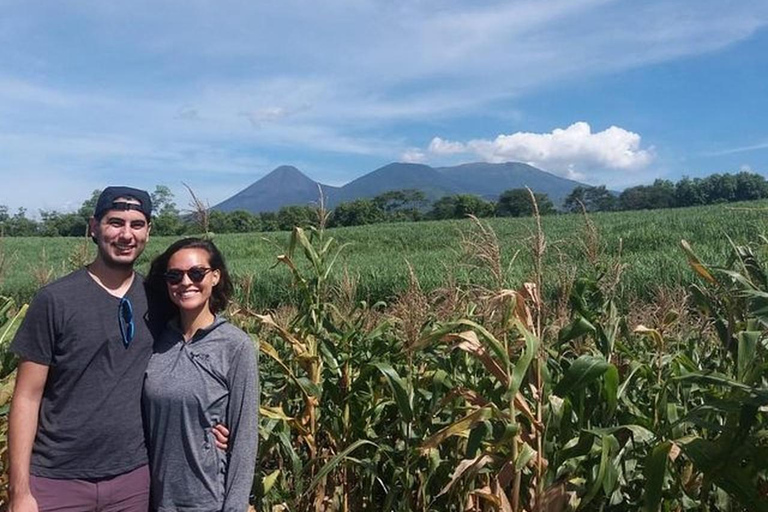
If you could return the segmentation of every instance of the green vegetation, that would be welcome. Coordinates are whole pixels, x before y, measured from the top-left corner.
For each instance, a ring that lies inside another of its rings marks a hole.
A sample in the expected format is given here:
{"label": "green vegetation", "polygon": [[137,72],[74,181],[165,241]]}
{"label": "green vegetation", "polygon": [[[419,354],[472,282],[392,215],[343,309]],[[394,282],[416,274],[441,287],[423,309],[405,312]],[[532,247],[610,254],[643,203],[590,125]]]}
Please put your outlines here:
{"label": "green vegetation", "polygon": [[604,186],[594,187],[577,186],[564,200],[564,209],[573,212],[582,211],[582,205],[588,211],[636,210],[684,207],[761,199],[768,197],[768,181],[758,173],[740,172],[736,174],[713,174],[704,178],[692,178],[685,177],[675,183],[668,180],[657,179],[650,185],[641,185],[625,189],[618,197],[613,196]]}
{"label": "green vegetation", "polygon": [[[705,178],[684,178],[676,183],[658,178],[653,184],[626,188],[618,197],[604,186],[577,186],[565,198],[560,212],[581,213],[660,209],[750,201],[768,198],[768,181],[759,174],[741,172],[737,174],[714,174]],[[493,217],[529,217],[534,214],[527,188],[513,188],[502,192],[496,201],[488,201],[472,194],[458,194],[445,196],[430,204],[424,191],[413,189],[388,191],[371,198],[362,198],[337,204],[328,219],[328,227],[356,226],[383,223],[454,219],[464,219],[468,214],[480,218]],[[282,206],[277,212],[252,213],[244,210],[225,212],[211,209],[193,194],[194,214],[182,216],[168,187],[159,185],[152,194],[153,208],[153,233],[162,236],[177,236],[208,232],[220,234],[289,231],[295,226],[310,227],[316,220],[315,207],[307,205]],[[82,236],[86,231],[88,221],[100,191],[96,190],[77,212],[64,214],[53,211],[40,211],[40,222],[28,219],[23,208],[11,216],[6,206],[0,205],[0,237],[39,236]],[[535,193],[539,216],[554,214],[559,211],[546,194]]]}
{"label": "green vegetation", "polygon": [[[261,468],[256,500],[266,510],[309,510],[315,502],[334,510],[459,511],[465,510],[526,511],[599,510],[768,510],[766,424],[766,344],[768,281],[764,266],[748,246],[733,246],[724,267],[707,266],[684,242],[681,254],[701,281],[692,288],[693,310],[683,302],[656,305],[664,308],[645,318],[650,325],[636,325],[616,306],[614,275],[597,265],[573,279],[564,323],[537,295],[546,243],[540,231],[528,247],[534,258],[532,281],[511,290],[502,278],[491,287],[460,292],[450,287],[429,298],[415,279],[388,311],[349,302],[326,279],[340,248],[320,230],[308,235],[297,228],[281,261],[288,267],[299,295],[296,312],[283,317],[240,312],[244,323],[259,332],[263,368],[269,371],[263,390]],[[496,276],[503,265],[491,231],[477,223],[463,246],[479,267]],[[298,259],[311,264],[299,271]]]}
{"label": "green vegetation", "polygon": [[[679,290],[693,279],[684,261],[680,259],[679,240],[685,238],[709,262],[725,258],[727,247],[722,244],[727,235],[739,245],[756,240],[768,230],[767,202],[752,202],[739,204],[637,212],[596,213],[589,218],[597,230],[587,229],[583,215],[544,216],[541,221],[548,238],[548,250],[545,256],[544,296],[553,297],[560,293],[559,274],[578,274],[591,263],[583,256],[585,244],[598,235],[601,252],[589,257],[603,265],[622,264],[623,278],[617,291],[619,299],[626,304],[638,299],[648,300],[665,290]],[[470,281],[482,283],[486,277],[467,266],[460,250],[462,235],[472,223],[466,219],[415,223],[395,223],[332,229],[328,231],[341,243],[349,244],[333,270],[338,276],[346,270],[357,280],[356,297],[372,302],[391,299],[408,287],[408,263],[412,267],[425,292],[437,289],[452,280],[460,284]],[[5,238],[0,243],[6,262],[0,275],[0,294],[11,296],[20,302],[28,301],[39,285],[89,261],[96,247],[88,240],[68,238],[30,238]],[[289,236],[288,232],[257,234],[228,234],[215,236],[238,280],[243,301],[256,308],[274,307],[289,301],[294,293],[284,272],[274,266],[275,244],[283,245]],[[497,235],[503,256],[508,258],[528,245],[535,225],[532,219],[495,218],[486,220]],[[522,282],[530,277],[532,262],[527,252],[522,251],[503,273],[510,282]],[[174,238],[153,236],[138,268],[145,271],[151,258],[160,253]]]}
{"label": "green vegetation", "polygon": [[[253,491],[258,511],[468,511],[656,510],[768,511],[768,393],[768,288],[765,202],[661,211],[504,219],[385,224],[360,228],[314,229],[269,234],[269,243],[253,235],[215,236],[238,277],[240,290],[230,316],[258,339],[262,380],[259,465]],[[41,279],[50,267],[65,269],[88,260],[83,241],[39,238],[4,240],[3,255],[10,256],[4,294],[12,291],[13,270],[24,260],[35,266]],[[22,313],[8,300],[0,301],[0,351],[5,331]],[[45,241],[59,244],[45,251],[67,262],[42,265],[36,257]],[[170,239],[153,239],[142,264],[163,249]],[[12,364],[3,358],[1,395],[12,379]],[[290,294],[290,303],[268,312],[260,302],[268,294],[275,305]],[[8,409],[0,400],[0,432]]]}

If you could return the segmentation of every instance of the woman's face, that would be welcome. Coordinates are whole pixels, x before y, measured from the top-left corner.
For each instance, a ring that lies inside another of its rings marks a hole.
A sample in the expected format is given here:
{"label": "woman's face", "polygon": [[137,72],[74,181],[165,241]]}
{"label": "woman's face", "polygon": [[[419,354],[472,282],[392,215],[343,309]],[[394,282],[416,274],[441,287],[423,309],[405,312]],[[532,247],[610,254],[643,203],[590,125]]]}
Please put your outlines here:
{"label": "woman's face", "polygon": [[218,284],[220,277],[220,271],[210,269],[209,255],[206,250],[198,248],[186,248],[178,251],[170,257],[166,272],[166,281],[170,300],[182,311],[190,312],[210,310],[209,304],[213,288]]}

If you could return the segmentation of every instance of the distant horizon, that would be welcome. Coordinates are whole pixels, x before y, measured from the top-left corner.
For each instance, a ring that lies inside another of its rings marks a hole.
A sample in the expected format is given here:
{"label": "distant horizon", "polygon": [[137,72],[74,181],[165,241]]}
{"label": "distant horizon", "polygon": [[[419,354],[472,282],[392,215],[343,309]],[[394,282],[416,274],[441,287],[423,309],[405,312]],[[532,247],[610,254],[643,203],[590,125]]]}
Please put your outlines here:
{"label": "distant horizon", "polygon": [[[320,185],[327,186],[339,189],[348,184],[373,172],[394,164],[421,165],[434,168],[449,168],[477,164],[489,164],[489,162],[474,161],[460,163],[449,166],[433,166],[411,162],[391,162],[381,166],[367,173],[361,174],[340,185],[320,182],[294,164],[281,164],[243,187],[231,193],[216,203],[206,200],[201,191],[192,189],[196,196],[206,202],[212,208],[236,195],[284,166],[295,169],[307,178]],[[648,182],[629,186],[619,189],[613,189],[604,184],[590,184],[562,177],[524,162],[509,161],[496,163],[492,165],[521,164],[529,165],[537,170],[584,186],[595,187],[605,186],[610,192],[618,194],[631,187],[647,185],[651,185],[657,178]],[[26,208],[26,216],[31,219],[40,220],[40,210],[55,211],[61,213],[71,213],[77,211],[83,203],[90,198],[94,188],[81,201],[68,210],[48,210],[44,208],[32,209]],[[174,201],[181,211],[193,211],[192,206],[184,202],[187,198],[191,202],[191,196],[185,187],[180,195],[173,191]],[[707,175],[695,176],[683,176],[673,179],[663,178],[675,183],[686,177],[691,179],[706,178],[715,174],[737,174],[741,172],[748,172],[760,175],[768,179],[768,175],[750,170],[740,170],[731,172],[713,172]],[[152,193],[157,185],[164,185],[162,182],[142,188]],[[19,208],[13,209],[9,208],[9,215],[17,212]],[[114,185],[124,185],[128,183],[111,183],[105,186]],[[0,205],[9,206],[4,203],[0,202]]]}

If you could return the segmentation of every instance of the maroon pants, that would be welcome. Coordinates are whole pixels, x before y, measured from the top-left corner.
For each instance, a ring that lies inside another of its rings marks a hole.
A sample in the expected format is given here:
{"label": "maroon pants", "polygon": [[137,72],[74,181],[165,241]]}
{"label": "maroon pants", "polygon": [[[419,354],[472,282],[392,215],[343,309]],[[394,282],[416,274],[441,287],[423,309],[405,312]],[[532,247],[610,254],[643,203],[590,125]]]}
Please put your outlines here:
{"label": "maroon pants", "polygon": [[39,512],[147,512],[149,508],[149,469],[146,465],[127,473],[106,479],[86,480],[75,479],[67,480],[30,476],[30,486],[33,497],[37,500]]}

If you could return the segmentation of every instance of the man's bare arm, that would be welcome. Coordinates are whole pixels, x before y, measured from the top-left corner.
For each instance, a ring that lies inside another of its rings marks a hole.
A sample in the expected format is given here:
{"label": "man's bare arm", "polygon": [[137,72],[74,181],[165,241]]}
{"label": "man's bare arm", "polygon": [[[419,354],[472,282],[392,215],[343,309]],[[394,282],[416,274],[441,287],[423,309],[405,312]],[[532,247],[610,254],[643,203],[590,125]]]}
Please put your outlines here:
{"label": "man's bare arm", "polygon": [[42,396],[49,370],[48,366],[28,361],[21,360],[18,366],[14,393],[10,411],[8,436],[10,465],[10,495],[9,512],[38,512],[37,504],[30,492],[29,481],[31,452],[38,425],[39,410]]}

